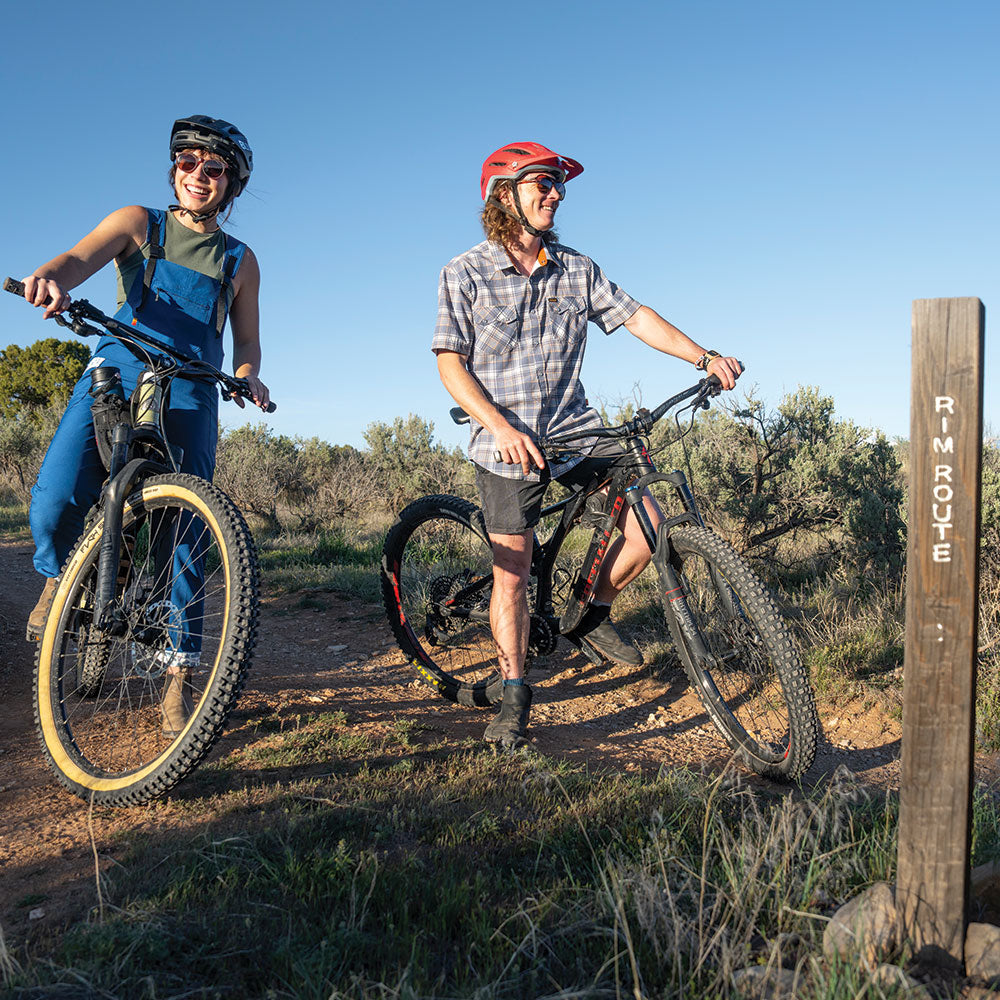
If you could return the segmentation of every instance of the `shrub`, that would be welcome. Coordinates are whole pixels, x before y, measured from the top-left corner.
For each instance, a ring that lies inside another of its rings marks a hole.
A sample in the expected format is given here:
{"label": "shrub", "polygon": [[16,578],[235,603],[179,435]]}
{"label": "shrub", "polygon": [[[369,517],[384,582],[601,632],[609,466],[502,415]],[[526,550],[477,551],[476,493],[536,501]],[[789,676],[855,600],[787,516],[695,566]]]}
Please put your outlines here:
{"label": "shrub", "polygon": [[265,424],[245,424],[220,436],[217,454],[215,480],[243,511],[263,519],[270,528],[277,531],[280,526],[277,513],[279,500],[300,493],[302,488],[302,465],[296,444],[293,440],[283,435],[274,435]]}
{"label": "shrub", "polygon": [[31,415],[53,404],[65,403],[74,385],[81,375],[90,356],[88,346],[76,341],[61,341],[54,337],[37,341],[26,349],[14,344],[0,350],[0,415],[7,417],[23,414]]}
{"label": "shrub", "polygon": [[858,576],[876,570],[896,577],[902,571],[905,533],[898,463],[892,446],[881,433],[858,427],[852,422],[833,418],[833,401],[812,388],[799,388],[770,413],[751,393],[741,408],[723,403],[696,422],[689,436],[679,441],[665,422],[654,431],[652,446],[665,450],[664,468],[671,460],[679,467],[688,469],[707,519],[725,528],[737,548],[749,555],[786,568],[787,572],[847,569]]}
{"label": "shrub", "polygon": [[12,415],[0,416],[0,486],[22,503],[27,503],[44,455],[63,411],[63,403],[58,401],[44,407],[26,408]]}
{"label": "shrub", "polygon": [[472,480],[471,467],[459,448],[449,449],[433,441],[433,423],[411,413],[405,420],[397,416],[391,425],[383,422],[371,423],[363,433],[369,448],[369,458],[378,480],[380,496],[395,506],[431,492],[467,492]]}

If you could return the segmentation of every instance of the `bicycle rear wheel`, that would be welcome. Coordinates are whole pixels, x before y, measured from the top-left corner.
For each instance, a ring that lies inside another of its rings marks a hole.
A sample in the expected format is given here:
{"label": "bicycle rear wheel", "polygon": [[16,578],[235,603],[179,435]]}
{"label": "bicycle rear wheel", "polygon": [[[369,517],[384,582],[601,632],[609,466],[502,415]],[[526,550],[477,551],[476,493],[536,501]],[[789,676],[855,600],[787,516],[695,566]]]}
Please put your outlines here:
{"label": "bicycle rear wheel", "polygon": [[684,629],[669,610],[666,615],[672,636],[690,680],[716,726],[754,772],[779,780],[798,779],[813,763],[820,727],[809,676],[772,599],[747,563],[723,540],[705,528],[683,525],[670,534],[688,610],[709,656],[699,660]]}
{"label": "bicycle rear wheel", "polygon": [[384,543],[381,573],[383,601],[392,631],[422,680],[447,699],[467,706],[484,707],[499,702],[502,693],[496,650],[489,619],[493,564],[491,546],[479,509],[467,501],[453,496],[435,495],[419,499],[404,509],[391,527]]}
{"label": "bicycle rear wheel", "polygon": [[[36,721],[45,752],[59,780],[77,795],[102,804],[136,805],[163,794],[197,766],[218,739],[245,679],[255,641],[258,585],[256,556],[249,530],[235,505],[219,489],[194,476],[180,474],[150,477],[129,496],[124,509],[121,552],[112,611],[118,626],[101,630],[93,620],[103,512],[89,525],[63,569],[36,656],[35,701]],[[185,692],[183,723],[170,725],[162,702],[170,685]]]}

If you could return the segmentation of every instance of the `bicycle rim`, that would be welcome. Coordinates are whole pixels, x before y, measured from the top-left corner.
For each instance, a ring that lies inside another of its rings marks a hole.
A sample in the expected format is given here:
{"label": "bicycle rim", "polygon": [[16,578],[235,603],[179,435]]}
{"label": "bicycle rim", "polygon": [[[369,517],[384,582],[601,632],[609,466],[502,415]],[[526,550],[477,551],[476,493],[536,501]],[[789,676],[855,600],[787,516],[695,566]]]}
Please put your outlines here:
{"label": "bicycle rim", "polygon": [[[46,753],[59,779],[78,795],[111,804],[136,804],[162,794],[199,763],[219,736],[244,680],[254,642],[257,607],[257,562],[247,526],[233,504],[218,490],[194,476],[176,475],[150,478],[126,501],[115,601],[120,626],[114,632],[98,629],[93,616],[103,517],[87,530],[64,567],[37,654],[35,705],[38,727]],[[181,710],[165,714],[164,699],[170,686],[184,693]]]}
{"label": "bicycle rim", "polygon": [[667,617],[690,678],[715,725],[755,772],[784,780],[797,777],[807,770],[815,756],[819,727],[812,688],[793,641],[772,600],[749,566],[720,538],[704,528],[683,527],[671,535],[687,606],[709,657],[700,660],[689,637],[668,612]]}
{"label": "bicycle rim", "polygon": [[454,497],[428,497],[411,504],[400,515],[387,536],[382,561],[382,585],[385,608],[395,637],[422,679],[444,697],[465,705],[483,707],[498,702],[501,695],[496,648],[490,627],[489,608],[492,589],[492,550],[481,524],[474,524],[478,511],[471,503]]}

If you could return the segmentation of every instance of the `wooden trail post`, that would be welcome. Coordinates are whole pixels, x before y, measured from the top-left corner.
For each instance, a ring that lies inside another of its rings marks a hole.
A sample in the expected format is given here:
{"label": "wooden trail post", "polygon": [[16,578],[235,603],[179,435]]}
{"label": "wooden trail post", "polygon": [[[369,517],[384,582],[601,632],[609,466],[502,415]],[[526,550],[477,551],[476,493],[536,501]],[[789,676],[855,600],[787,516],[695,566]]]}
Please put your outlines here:
{"label": "wooden trail post", "polygon": [[912,315],[912,376],[902,768],[898,849],[897,904],[903,936],[914,944],[917,959],[963,968],[969,876],[977,647],[984,333],[984,307],[978,298],[915,300]]}

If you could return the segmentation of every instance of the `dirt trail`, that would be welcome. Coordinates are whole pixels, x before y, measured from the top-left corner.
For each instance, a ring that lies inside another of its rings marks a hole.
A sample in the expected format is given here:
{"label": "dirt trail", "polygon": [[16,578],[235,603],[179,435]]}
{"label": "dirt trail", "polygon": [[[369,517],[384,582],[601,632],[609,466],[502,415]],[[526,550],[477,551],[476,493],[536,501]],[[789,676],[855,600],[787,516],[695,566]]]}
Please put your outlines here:
{"label": "dirt trail", "polygon": [[[166,802],[139,808],[88,812],[87,805],[61,788],[49,771],[35,735],[32,702],[33,649],[23,640],[24,622],[37,597],[39,580],[31,565],[31,545],[0,541],[0,896],[0,926],[10,939],[43,930],[86,912],[96,901],[94,851],[107,866],[122,849],[127,834],[202,826],[215,788],[190,777]],[[213,760],[254,742],[259,721],[342,709],[359,732],[380,738],[401,718],[432,726],[440,740],[480,739],[489,714],[450,705],[418,681],[392,639],[380,607],[350,601],[325,593],[264,598],[254,670],[228,731],[213,752]],[[594,769],[633,770],[655,774],[661,765],[684,764],[721,768],[730,757],[682,676],[655,677],[645,668],[594,667],[579,654],[561,645],[567,655],[549,657],[551,669],[531,678],[536,691],[531,730],[537,747],[547,754],[586,763]],[[898,783],[899,724],[875,711],[844,705],[822,713],[826,733],[808,780],[819,781],[842,763],[879,787]],[[200,799],[197,811],[185,806],[192,797]]]}

